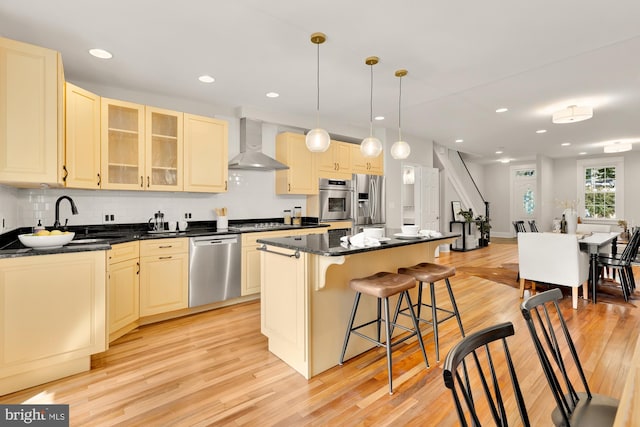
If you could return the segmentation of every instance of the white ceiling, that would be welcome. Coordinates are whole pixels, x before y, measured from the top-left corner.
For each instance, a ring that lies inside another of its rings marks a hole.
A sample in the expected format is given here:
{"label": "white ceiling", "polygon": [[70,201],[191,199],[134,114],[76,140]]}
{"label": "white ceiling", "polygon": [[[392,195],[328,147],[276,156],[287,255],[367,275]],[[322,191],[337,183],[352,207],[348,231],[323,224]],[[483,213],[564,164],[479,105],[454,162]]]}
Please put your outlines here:
{"label": "white ceiling", "polygon": [[[402,135],[434,141],[477,156],[479,161],[494,161],[502,157],[524,161],[540,154],[556,158],[577,156],[579,152],[601,155],[604,142],[640,136],[640,2],[636,0],[437,1],[429,0],[326,0],[319,3],[299,0],[121,0],[99,1],[1,0],[0,5],[0,35],[62,51],[67,79],[187,99],[234,109],[238,107],[306,118],[308,127],[315,127],[316,87],[316,46],[309,41],[311,32],[326,32],[328,39],[320,48],[320,122],[332,133],[339,126],[359,129],[363,138],[368,133],[370,69],[363,61],[370,55],[380,56],[380,63],[374,67],[374,114],[387,117],[374,125],[397,130],[399,83],[393,72],[404,67],[410,72],[402,81]],[[594,106],[594,118],[584,122],[561,125],[551,124],[551,111],[573,104]],[[106,62],[87,55],[88,48],[99,47],[112,51],[114,58]],[[207,86],[196,79],[203,74],[215,76],[216,82]],[[264,97],[270,90],[281,94],[276,100]],[[508,113],[495,114],[496,108],[509,107]],[[494,154],[499,147],[504,147],[504,155]],[[546,134],[535,134],[537,129],[548,129]],[[570,147],[560,147],[561,142],[572,142]]]}

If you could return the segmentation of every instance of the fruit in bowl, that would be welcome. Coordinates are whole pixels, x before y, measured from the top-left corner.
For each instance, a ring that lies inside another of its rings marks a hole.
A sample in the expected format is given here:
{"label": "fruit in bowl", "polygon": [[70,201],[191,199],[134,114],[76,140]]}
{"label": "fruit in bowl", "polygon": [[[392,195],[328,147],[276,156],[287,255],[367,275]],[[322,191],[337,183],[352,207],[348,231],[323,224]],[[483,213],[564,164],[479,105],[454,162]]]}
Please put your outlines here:
{"label": "fruit in bowl", "polygon": [[21,243],[25,246],[36,249],[53,249],[62,247],[71,241],[74,237],[76,233],[67,231],[53,230],[50,232],[46,230],[39,230],[38,232],[31,234],[22,234],[18,236]]}

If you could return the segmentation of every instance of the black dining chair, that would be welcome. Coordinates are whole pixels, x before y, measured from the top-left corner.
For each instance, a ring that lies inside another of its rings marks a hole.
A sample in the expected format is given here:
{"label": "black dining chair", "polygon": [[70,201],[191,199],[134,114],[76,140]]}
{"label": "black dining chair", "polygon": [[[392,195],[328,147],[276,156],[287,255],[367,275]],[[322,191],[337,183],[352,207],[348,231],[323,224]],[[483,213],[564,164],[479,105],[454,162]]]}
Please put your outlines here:
{"label": "black dining chair", "polygon": [[535,222],[535,220],[531,220],[529,221],[528,221],[531,232],[539,232],[539,231]]}
{"label": "black dining chair", "polygon": [[[485,419],[492,419],[496,426],[509,426],[505,402],[512,394],[515,399],[520,418],[516,424],[530,426],[526,408],[507,343],[506,338],[515,334],[512,322],[505,322],[468,335],[456,344],[449,352],[444,363],[443,376],[445,386],[451,390],[460,423],[463,427],[470,425],[477,426],[489,423]],[[510,392],[504,371],[497,372],[496,368],[506,367],[511,385]]]}
{"label": "black dining chair", "polygon": [[[601,395],[593,394],[590,389],[574,344],[559,306],[558,302],[562,297],[562,292],[557,288],[537,294],[527,299],[521,304],[521,312],[526,322],[544,373],[557,405],[551,416],[554,426],[612,426],[619,403],[616,399]],[[579,381],[572,378],[574,371],[579,377]],[[577,391],[580,384],[584,392]]]}
{"label": "black dining chair", "polygon": [[613,270],[614,274],[617,273],[620,280],[620,284],[624,299],[628,301],[631,294],[635,289],[635,282],[632,267],[632,263],[636,257],[640,246],[640,229],[633,232],[628,244],[620,255],[600,255],[597,260],[599,272],[603,269]]}
{"label": "black dining chair", "polygon": [[521,221],[513,221],[513,225],[515,229],[516,233],[516,234],[520,232],[526,232],[524,221],[520,220]]}

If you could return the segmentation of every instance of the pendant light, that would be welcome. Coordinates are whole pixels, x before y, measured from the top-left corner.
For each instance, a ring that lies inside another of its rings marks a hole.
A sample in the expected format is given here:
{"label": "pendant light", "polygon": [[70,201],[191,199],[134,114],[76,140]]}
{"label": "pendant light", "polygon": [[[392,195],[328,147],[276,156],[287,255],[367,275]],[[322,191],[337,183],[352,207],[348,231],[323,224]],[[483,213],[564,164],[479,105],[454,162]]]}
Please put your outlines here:
{"label": "pendant light", "polygon": [[401,105],[402,83],[402,78],[408,74],[407,70],[402,69],[395,72],[395,76],[398,77],[400,82],[399,87],[398,117],[398,132],[399,134],[398,141],[393,144],[390,150],[391,154],[394,159],[406,159],[409,155],[411,150],[409,144],[402,140],[401,131]]}
{"label": "pendant light", "polygon": [[329,148],[330,142],[330,137],[327,131],[319,127],[319,120],[320,90],[319,86],[320,82],[319,73],[320,75],[319,62],[320,62],[319,55],[320,44],[324,43],[326,40],[326,35],[322,33],[318,32],[312,34],[310,39],[312,43],[317,44],[317,94],[316,117],[316,127],[308,132],[305,139],[306,147],[312,152],[324,152]]}
{"label": "pendant light", "polygon": [[370,135],[361,142],[360,149],[363,156],[367,158],[376,158],[382,151],[382,145],[381,141],[373,136],[373,66],[379,62],[379,58],[375,56],[366,58],[365,63],[370,66],[370,112]]}

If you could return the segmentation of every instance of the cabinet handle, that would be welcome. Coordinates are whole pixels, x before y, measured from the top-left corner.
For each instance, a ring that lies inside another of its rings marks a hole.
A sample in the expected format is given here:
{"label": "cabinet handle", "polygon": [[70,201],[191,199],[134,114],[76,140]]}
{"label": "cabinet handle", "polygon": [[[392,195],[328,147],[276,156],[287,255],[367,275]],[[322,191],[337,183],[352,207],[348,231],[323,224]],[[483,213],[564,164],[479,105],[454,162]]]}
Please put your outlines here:
{"label": "cabinet handle", "polygon": [[172,245],[162,245],[164,246],[160,246],[157,248],[161,249],[168,248],[172,248]]}
{"label": "cabinet handle", "polygon": [[288,187],[288,192],[291,192],[291,186],[289,182]]}
{"label": "cabinet handle", "polygon": [[228,189],[228,183],[225,179],[225,186],[224,188],[226,192]]}
{"label": "cabinet handle", "polygon": [[97,182],[97,186],[100,187],[101,183],[101,176],[99,172],[97,175],[98,180]]}
{"label": "cabinet handle", "polygon": [[68,171],[65,164],[64,166],[63,164],[63,167],[64,175],[62,179],[65,183],[66,182],[68,175]]}
{"label": "cabinet handle", "polygon": [[136,274],[139,275],[140,273],[140,262],[138,262],[136,263],[137,267],[137,271]]}
{"label": "cabinet handle", "polygon": [[165,256],[161,257],[158,257],[158,259],[170,259],[173,257],[171,256]]}
{"label": "cabinet handle", "polygon": [[143,182],[144,177],[142,176],[140,176],[140,187],[143,188],[144,186],[144,180]]}
{"label": "cabinet handle", "polygon": [[147,188],[151,187],[150,186],[150,178],[151,177],[147,176]]}

